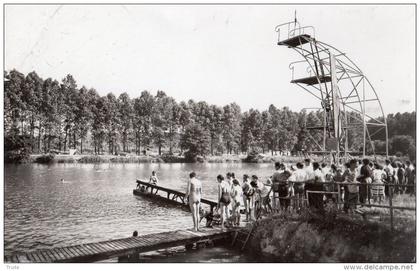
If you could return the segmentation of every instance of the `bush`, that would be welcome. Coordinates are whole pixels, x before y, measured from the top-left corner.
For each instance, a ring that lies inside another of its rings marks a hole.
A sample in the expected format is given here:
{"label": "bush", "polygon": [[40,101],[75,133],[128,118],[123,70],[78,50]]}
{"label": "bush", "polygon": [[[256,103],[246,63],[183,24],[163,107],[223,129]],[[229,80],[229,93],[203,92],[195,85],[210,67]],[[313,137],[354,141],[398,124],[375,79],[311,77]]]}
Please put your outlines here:
{"label": "bush", "polygon": [[248,153],[247,157],[243,159],[243,162],[252,163],[258,163],[259,159],[260,159],[259,154],[257,151],[254,150],[249,153]]}
{"label": "bush", "polygon": [[19,163],[27,161],[29,157],[30,151],[30,140],[29,136],[24,136],[14,134],[16,135],[11,135],[5,136],[4,141],[4,162],[7,163]]}
{"label": "bush", "polygon": [[48,154],[47,154],[36,157],[35,162],[37,163],[41,163],[45,164],[52,163],[54,159],[55,155],[50,153]]}
{"label": "bush", "polygon": [[161,156],[161,159],[166,163],[181,163],[185,162],[186,159],[182,156],[178,156],[167,154],[165,154]]}

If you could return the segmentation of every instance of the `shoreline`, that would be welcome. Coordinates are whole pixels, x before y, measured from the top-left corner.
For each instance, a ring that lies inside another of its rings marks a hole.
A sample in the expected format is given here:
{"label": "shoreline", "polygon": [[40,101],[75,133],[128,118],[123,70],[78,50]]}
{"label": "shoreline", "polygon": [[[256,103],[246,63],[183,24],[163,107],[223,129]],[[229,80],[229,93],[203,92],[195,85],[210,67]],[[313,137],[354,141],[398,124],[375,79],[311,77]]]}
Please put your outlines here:
{"label": "shoreline", "polygon": [[121,156],[115,155],[92,155],[88,154],[84,155],[68,155],[36,154],[32,154],[29,158],[22,163],[48,164],[59,163],[95,163],[93,164],[102,163],[247,163],[251,164],[260,163],[273,163],[278,161],[288,163],[295,163],[304,159],[300,156],[291,156],[271,155],[261,156],[251,161],[247,160],[245,155],[233,155],[211,156],[203,158],[199,158],[196,162],[186,161],[184,157],[180,156],[138,155]]}
{"label": "shoreline", "polygon": [[[86,154],[82,155],[78,154],[74,155],[56,154],[33,154],[23,161],[5,161],[5,164],[44,164],[67,163],[97,164],[106,163],[193,163],[225,163],[266,164],[280,162],[290,164],[295,164],[298,162],[302,162],[306,157],[294,155],[285,156],[285,155],[258,154],[257,156],[250,158],[243,154],[225,155],[202,157],[198,157],[196,162],[186,160],[183,156],[167,155],[127,155],[123,156],[117,155],[100,155]],[[313,155],[309,157],[313,160],[324,161],[325,157]],[[378,161],[383,163],[385,161],[385,157],[377,157]],[[395,157],[389,157],[393,160],[398,160],[402,158],[393,156]],[[374,157],[367,157],[372,159]]]}

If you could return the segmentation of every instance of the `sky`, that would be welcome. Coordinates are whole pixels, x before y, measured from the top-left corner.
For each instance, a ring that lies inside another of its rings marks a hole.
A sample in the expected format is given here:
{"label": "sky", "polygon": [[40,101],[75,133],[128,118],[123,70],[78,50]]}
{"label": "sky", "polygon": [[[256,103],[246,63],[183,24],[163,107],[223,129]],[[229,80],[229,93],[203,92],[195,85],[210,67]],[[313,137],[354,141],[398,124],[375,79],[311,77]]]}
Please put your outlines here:
{"label": "sky", "polygon": [[293,20],[295,12],[301,24],[315,26],[316,38],[345,52],[350,59],[357,64],[375,88],[382,103],[385,114],[415,110],[415,7],[411,5],[362,5],[339,6],[329,5],[273,5],[267,6],[241,5],[88,5],[5,5],[5,69],[10,70],[14,68],[25,74],[35,70],[43,79],[50,77],[60,81],[68,74],[72,74],[80,87],[95,88],[101,96],[113,91],[116,96],[126,91],[131,97],[138,97],[143,89],[154,93],[161,89],[178,101],[196,100],[220,106],[236,101],[244,111],[253,108],[264,110],[271,104],[280,107],[286,106],[296,111],[309,107],[320,107],[319,102],[291,82],[290,62],[302,59],[293,50],[277,45],[277,34],[274,30],[276,25]]}

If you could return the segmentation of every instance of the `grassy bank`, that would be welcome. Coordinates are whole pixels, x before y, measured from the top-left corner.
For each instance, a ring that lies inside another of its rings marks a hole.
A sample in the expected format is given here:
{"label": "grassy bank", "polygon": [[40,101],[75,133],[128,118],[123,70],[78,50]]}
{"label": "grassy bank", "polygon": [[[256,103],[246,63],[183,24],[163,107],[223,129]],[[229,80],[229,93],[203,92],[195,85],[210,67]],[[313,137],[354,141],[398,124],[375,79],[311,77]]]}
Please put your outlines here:
{"label": "grassy bank", "polygon": [[[111,155],[94,155],[90,154],[82,155],[69,155],[37,154],[33,154],[24,162],[35,163],[188,163],[183,156],[169,155],[164,155],[160,156],[156,154],[146,155],[129,155],[125,156]],[[215,155],[197,159],[198,162],[213,163],[273,163],[278,161],[289,164],[295,164],[302,161],[305,158],[301,156],[287,156],[266,154],[266,155],[259,154],[251,158],[249,156],[241,154],[236,154],[230,155],[226,154],[224,155]],[[311,159],[318,161],[322,161],[324,157],[318,156],[312,156]],[[384,160],[380,156],[378,160]]]}
{"label": "grassy bank", "polygon": [[147,163],[164,162],[162,158],[158,157],[150,156],[126,156],[104,155],[54,155],[52,156],[47,154],[45,155],[31,155],[29,162],[36,163]]}
{"label": "grassy bank", "polygon": [[415,226],[415,219],[391,231],[388,223],[382,223],[365,221],[352,217],[324,218],[314,217],[310,215],[294,216],[288,215],[261,221],[251,241],[249,249],[265,258],[275,262],[402,262],[415,262],[416,241]]}

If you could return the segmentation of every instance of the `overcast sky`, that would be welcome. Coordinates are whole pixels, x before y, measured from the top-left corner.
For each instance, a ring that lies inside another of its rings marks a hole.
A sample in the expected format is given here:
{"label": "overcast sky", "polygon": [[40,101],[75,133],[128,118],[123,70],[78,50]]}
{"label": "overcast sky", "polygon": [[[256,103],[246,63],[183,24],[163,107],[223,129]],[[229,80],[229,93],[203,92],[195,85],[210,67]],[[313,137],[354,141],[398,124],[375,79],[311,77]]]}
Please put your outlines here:
{"label": "overcast sky", "polygon": [[273,104],[279,107],[287,106],[294,110],[299,110],[305,107],[320,107],[318,102],[298,87],[290,83],[291,75],[288,65],[292,61],[301,59],[293,50],[278,46],[275,25],[293,20],[295,9],[300,23],[316,27],[316,39],[330,44],[344,52],[357,64],[375,87],[382,102],[386,114],[415,110],[415,6],[409,6],[229,6],[143,6],[123,5],[105,6],[50,5],[12,6],[8,5],[5,14],[5,70],[15,69],[25,73],[35,70],[43,79],[51,77],[60,81],[67,74],[72,74],[80,87],[95,88],[102,96],[112,91],[116,96],[125,91],[132,97],[138,97],[141,91],[148,90],[155,94],[157,90],[163,90],[178,101],[191,99],[204,100],[212,104],[223,105],[235,101],[244,109],[255,108],[262,110]]}

